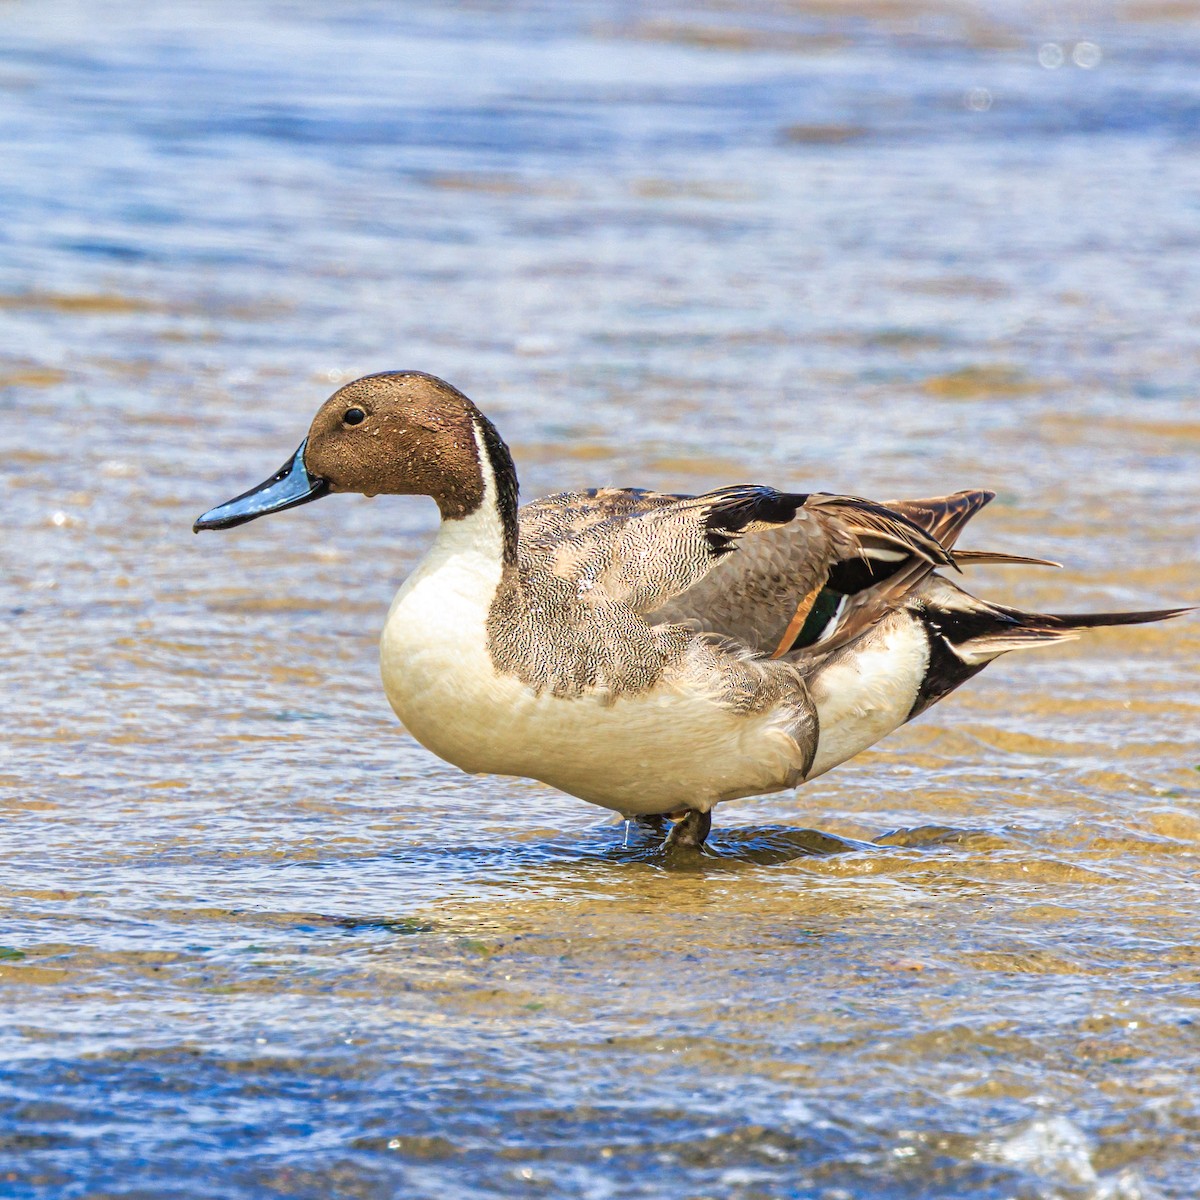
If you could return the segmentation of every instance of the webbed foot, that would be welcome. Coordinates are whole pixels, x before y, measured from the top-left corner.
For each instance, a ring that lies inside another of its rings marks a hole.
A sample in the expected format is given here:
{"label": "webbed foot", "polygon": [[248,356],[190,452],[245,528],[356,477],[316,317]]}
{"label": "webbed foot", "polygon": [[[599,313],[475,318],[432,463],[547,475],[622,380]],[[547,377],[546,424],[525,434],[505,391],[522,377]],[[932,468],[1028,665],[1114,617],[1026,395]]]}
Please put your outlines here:
{"label": "webbed foot", "polygon": [[664,849],[679,847],[699,848],[703,846],[711,830],[711,815],[710,811],[686,810],[674,824],[664,842]]}

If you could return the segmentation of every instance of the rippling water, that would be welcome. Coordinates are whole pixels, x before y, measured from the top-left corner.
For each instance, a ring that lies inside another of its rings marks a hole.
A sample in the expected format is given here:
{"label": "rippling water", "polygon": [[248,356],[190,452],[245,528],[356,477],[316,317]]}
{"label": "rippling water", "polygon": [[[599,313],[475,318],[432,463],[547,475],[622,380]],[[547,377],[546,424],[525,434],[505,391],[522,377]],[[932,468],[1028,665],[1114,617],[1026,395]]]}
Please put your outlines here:
{"label": "rippling water", "polygon": [[1200,132],[1200,5],[916,3],[666,4],[94,3],[26,0],[5,5],[0,53],[0,471],[4,478],[0,586],[5,694],[0,791],[0,1191],[6,1197],[448,1197],[1185,1198],[1200,1192],[1199,621],[1105,633],[1061,649],[1007,660],[863,758],[798,793],[722,807],[711,859],[667,860],[586,805],[527,782],[468,778],[419,749],[392,721],[377,679],[375,640],[392,591],[427,543],[435,518],[428,501],[340,497],[221,536],[191,537],[192,517],[273,471],[336,383],[371,370],[413,366],[446,376],[478,400],[513,444],[527,496],[584,483],[697,489],[744,480],[889,497],[989,484],[1000,493],[967,544],[1058,557],[1068,572],[980,571],[984,594],[1044,608],[1168,606],[1200,595]]}

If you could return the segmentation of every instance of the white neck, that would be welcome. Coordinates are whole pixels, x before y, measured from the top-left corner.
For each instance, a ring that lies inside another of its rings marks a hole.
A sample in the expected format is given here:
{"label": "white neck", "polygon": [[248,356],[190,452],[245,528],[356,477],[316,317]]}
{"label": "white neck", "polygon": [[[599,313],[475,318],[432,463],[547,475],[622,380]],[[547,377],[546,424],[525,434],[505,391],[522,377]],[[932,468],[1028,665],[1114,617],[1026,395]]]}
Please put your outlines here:
{"label": "white neck", "polygon": [[493,468],[477,424],[472,423],[483,487],[481,504],[466,517],[443,519],[436,539],[426,559],[444,562],[457,556],[465,556],[498,566],[503,563],[504,547],[504,528],[497,501],[497,487]]}

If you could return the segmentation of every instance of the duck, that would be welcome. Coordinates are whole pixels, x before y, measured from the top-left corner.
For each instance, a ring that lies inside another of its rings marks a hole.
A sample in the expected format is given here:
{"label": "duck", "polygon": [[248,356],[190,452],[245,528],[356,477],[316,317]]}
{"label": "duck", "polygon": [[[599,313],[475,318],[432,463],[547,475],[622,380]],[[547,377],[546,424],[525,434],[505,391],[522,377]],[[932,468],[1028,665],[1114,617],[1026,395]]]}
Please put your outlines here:
{"label": "duck", "polygon": [[437,376],[411,370],[370,374],[341,387],[319,408],[299,448],[270,479],[199,516],[194,531],[224,530],[340,492],[432,497],[442,518],[434,542],[392,600],[379,641],[383,689],[399,722],[427,750],[468,773],[533,779],[660,832],[666,847],[703,847],[719,803],[796,788],[849,760],[935,704],[1005,653],[1064,642],[1091,628],[1167,620],[1192,608],[1062,615],[1027,612],[976,598],[952,579],[983,563],[1058,565],[1042,558],[955,549],[961,530],[995,493],[977,488],[928,499],[877,502],[855,496],[741,484],[694,495],[613,486],[563,492],[520,506],[514,458],[494,426],[465,394]]}

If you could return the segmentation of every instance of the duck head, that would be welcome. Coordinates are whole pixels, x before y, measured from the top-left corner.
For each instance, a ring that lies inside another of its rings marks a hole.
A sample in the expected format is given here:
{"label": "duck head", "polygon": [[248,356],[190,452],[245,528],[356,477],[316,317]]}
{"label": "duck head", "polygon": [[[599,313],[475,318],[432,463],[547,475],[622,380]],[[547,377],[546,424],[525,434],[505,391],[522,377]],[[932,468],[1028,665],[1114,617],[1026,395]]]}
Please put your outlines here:
{"label": "duck head", "polygon": [[[509,453],[492,426],[465,395],[446,382],[428,374],[406,371],[365,376],[339,389],[319,409],[304,441],[279,471],[259,485],[200,516],[193,525],[194,531],[230,528],[268,514],[305,504],[331,492],[432,496],[444,519],[462,519],[483,505],[488,482],[494,479],[501,494],[491,501],[515,512],[516,479]],[[505,503],[511,490],[511,506]]]}

